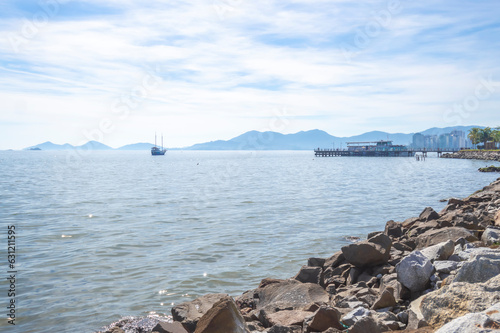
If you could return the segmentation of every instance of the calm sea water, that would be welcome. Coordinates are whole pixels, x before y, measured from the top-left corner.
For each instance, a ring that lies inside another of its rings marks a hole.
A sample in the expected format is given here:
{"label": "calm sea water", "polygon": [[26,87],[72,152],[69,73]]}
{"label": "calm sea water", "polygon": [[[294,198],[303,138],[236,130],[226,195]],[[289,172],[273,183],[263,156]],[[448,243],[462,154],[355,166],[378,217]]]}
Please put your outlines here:
{"label": "calm sea water", "polygon": [[[430,158],[424,162],[409,158],[315,158],[312,152],[217,152],[169,151],[164,157],[151,157],[148,152],[96,152],[78,159],[69,158],[66,152],[34,152],[0,151],[0,218],[2,225],[2,273],[7,276],[6,247],[7,225],[15,225],[17,232],[17,332],[91,332],[124,316],[170,313],[171,305],[190,300],[208,292],[223,292],[236,295],[255,287],[265,277],[287,278],[293,276],[310,256],[328,257],[347,243],[345,236],[365,237],[368,232],[382,230],[387,219],[401,220],[418,215],[427,205],[439,210],[445,205],[440,199],[467,196],[497,178],[498,174],[478,173],[477,168],[492,162]],[[0,329],[6,329],[7,282],[1,278],[2,314]]]}

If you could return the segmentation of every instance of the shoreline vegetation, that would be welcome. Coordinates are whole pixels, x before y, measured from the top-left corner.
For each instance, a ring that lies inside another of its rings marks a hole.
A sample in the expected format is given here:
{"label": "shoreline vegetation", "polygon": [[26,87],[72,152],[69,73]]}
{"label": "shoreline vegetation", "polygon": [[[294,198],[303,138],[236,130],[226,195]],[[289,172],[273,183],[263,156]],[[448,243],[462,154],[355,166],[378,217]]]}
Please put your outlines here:
{"label": "shoreline vegetation", "polygon": [[[125,317],[97,332],[110,333],[187,333],[259,333],[297,333],[324,332],[377,333],[401,330],[408,332],[434,332],[439,333],[500,331],[500,178],[465,199],[451,198],[439,213],[427,206],[420,215],[400,222],[388,221],[384,230],[368,234],[367,239],[345,246],[328,258],[309,258],[296,275],[288,279],[264,278],[258,287],[235,297],[224,294],[210,294],[172,307],[172,317]],[[461,152],[452,154],[451,158],[500,159],[500,152]]]}

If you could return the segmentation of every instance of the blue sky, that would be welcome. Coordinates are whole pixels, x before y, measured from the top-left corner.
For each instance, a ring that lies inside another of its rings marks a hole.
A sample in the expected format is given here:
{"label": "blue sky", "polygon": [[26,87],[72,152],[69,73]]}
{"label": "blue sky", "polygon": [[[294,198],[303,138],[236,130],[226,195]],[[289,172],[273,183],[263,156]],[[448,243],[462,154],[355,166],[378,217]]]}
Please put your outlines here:
{"label": "blue sky", "polygon": [[53,142],[79,144],[95,139],[114,147],[136,142],[152,142],[155,131],[163,132],[168,147],[180,147],[211,140],[228,139],[250,130],[271,130],[287,133],[318,128],[337,136],[349,136],[373,130],[393,132],[415,132],[429,128],[471,124],[499,126],[500,94],[500,1],[413,1],[277,0],[255,1],[233,0],[152,1],[144,2],[125,0],[43,0],[38,1],[3,1],[0,19],[0,149],[21,148],[49,140]]}

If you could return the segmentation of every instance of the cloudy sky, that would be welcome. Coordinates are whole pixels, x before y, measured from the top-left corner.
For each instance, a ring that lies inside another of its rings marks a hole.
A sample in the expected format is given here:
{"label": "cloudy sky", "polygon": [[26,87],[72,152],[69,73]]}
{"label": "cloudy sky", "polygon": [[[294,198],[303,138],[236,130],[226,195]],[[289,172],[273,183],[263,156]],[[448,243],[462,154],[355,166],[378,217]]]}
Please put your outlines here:
{"label": "cloudy sky", "polygon": [[500,1],[489,1],[309,0],[193,0],[189,1],[67,0],[14,1],[0,1],[0,149],[17,149],[49,140],[55,143],[81,144],[93,138],[114,147],[130,143],[154,141],[154,132],[163,132],[167,147],[181,147],[210,140],[228,139],[250,130],[271,130],[287,133],[319,128],[337,136],[349,136],[373,130],[411,133],[429,128],[462,125],[500,125]]}

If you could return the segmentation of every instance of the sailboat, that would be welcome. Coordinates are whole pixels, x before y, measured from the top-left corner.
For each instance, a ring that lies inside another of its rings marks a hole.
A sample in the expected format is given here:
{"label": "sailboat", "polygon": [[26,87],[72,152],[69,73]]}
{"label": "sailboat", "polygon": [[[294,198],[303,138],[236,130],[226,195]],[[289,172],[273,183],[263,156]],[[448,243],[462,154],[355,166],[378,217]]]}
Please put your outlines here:
{"label": "sailboat", "polygon": [[161,137],[161,148],[158,147],[156,141],[157,137],[155,132],[155,146],[151,148],[151,154],[154,156],[161,155],[165,155],[165,153],[167,150],[163,148],[163,134]]}

